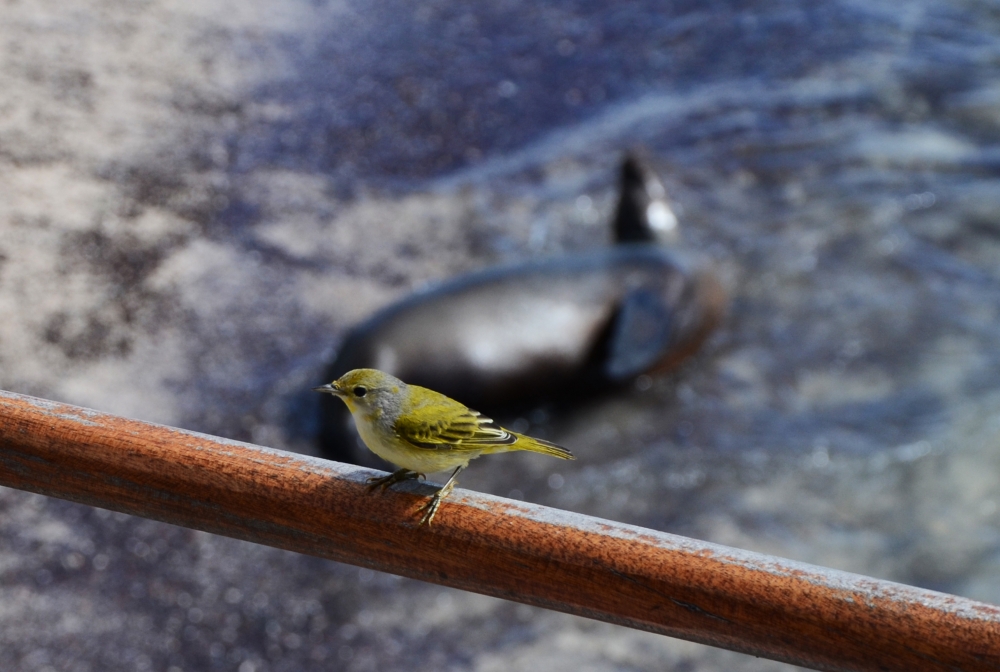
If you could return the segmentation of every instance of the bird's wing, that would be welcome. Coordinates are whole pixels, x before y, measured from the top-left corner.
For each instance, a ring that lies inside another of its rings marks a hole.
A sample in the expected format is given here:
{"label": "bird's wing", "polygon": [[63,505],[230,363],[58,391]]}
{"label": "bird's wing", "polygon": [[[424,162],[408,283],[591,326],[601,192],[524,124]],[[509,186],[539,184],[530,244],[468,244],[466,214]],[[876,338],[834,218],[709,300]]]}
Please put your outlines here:
{"label": "bird's wing", "polygon": [[[411,411],[400,415],[395,425],[398,436],[416,446],[429,449],[480,451],[491,446],[509,445],[518,440],[516,435],[501,428],[492,426],[492,420],[450,399],[444,397],[420,405],[419,412]],[[433,420],[427,420],[430,416]]]}

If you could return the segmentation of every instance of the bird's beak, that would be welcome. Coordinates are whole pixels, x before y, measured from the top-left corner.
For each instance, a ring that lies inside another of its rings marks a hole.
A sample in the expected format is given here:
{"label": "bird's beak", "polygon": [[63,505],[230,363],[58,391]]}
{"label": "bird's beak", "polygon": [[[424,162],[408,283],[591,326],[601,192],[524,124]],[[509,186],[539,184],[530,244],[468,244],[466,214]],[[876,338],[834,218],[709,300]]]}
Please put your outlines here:
{"label": "bird's beak", "polygon": [[338,396],[342,395],[341,391],[332,383],[313,388],[313,391],[324,393],[332,394]]}

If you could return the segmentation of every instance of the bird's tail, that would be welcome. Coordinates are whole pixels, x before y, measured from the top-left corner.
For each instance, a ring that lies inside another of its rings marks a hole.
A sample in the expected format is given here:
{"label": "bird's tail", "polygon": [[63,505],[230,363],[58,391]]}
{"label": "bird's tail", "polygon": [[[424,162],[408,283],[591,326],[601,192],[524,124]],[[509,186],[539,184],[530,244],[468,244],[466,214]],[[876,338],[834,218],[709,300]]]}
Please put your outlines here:
{"label": "bird's tail", "polygon": [[514,450],[524,450],[548,455],[562,459],[567,459],[571,460],[575,458],[569,450],[563,447],[547,441],[519,434],[515,434],[518,440],[510,447]]}

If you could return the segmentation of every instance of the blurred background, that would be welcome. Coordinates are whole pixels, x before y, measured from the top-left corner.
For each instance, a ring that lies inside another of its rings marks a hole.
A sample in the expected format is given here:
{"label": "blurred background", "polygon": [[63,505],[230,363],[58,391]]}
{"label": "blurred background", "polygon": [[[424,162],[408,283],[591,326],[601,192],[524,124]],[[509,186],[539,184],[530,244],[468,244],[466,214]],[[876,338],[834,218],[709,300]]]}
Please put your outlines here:
{"label": "blurred background", "polygon": [[[1000,11],[994,1],[852,1],[612,2],[334,2],[43,0],[5,3],[0,14],[0,388],[303,453],[315,453],[318,401],[310,392],[349,326],[418,288],[473,268],[606,246],[622,152],[645,146],[674,201],[688,248],[714,259],[732,295],[729,315],[698,356],[678,370],[556,416],[541,409],[524,419],[534,432],[572,448],[579,458],[570,465],[523,454],[479,461],[461,478],[465,487],[992,602],[1000,603],[1000,275]],[[780,664],[7,489],[0,489],[0,669],[22,671],[179,670],[792,670]]]}

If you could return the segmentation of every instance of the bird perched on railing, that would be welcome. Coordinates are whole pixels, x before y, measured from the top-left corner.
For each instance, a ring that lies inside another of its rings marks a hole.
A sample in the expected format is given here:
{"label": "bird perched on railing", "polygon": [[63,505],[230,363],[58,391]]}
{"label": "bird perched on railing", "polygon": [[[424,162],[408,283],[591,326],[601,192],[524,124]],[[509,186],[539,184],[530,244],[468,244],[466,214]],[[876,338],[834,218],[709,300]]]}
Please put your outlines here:
{"label": "bird perched on railing", "polygon": [[384,488],[399,482],[423,477],[428,473],[453,469],[450,479],[420,510],[425,512],[420,522],[430,525],[441,503],[453,490],[459,473],[468,466],[469,461],[482,455],[516,451],[529,451],[566,459],[574,459],[570,451],[560,446],[495,426],[491,419],[440,393],[415,385],[408,385],[396,377],[374,369],[359,369],[350,371],[331,383],[313,389],[340,398],[351,412],[361,438],[371,451],[401,468],[387,476],[369,479],[369,490]]}

